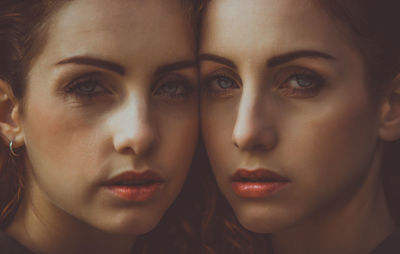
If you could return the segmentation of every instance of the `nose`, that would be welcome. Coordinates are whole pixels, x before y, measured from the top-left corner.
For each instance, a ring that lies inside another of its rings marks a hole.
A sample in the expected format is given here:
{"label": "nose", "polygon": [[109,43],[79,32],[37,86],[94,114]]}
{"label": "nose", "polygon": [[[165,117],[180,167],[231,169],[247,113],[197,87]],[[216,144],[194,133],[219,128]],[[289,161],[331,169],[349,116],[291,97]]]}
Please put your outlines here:
{"label": "nose", "polygon": [[143,155],[149,153],[154,146],[158,136],[156,122],[152,120],[151,114],[150,103],[147,101],[146,96],[129,98],[129,102],[122,106],[116,117],[113,119],[115,128],[113,140],[115,151],[122,153],[131,151],[136,155]]}
{"label": "nose", "polygon": [[268,101],[266,97],[256,93],[254,90],[247,93],[243,90],[232,135],[233,144],[238,148],[242,150],[271,150],[278,144],[278,135],[275,122],[275,112],[273,103]]}

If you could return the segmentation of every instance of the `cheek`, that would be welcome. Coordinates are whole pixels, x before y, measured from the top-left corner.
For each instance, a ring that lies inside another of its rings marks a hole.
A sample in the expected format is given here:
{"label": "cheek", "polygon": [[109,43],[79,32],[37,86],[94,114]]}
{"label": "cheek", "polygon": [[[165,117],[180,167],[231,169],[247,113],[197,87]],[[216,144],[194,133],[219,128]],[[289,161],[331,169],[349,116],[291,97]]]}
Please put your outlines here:
{"label": "cheek", "polygon": [[93,123],[89,123],[87,119],[78,114],[70,108],[60,106],[56,104],[48,105],[44,103],[30,103],[26,111],[26,116],[24,119],[24,130],[26,147],[30,162],[33,167],[35,175],[39,178],[48,179],[55,183],[62,181],[72,181],[79,185],[80,180],[90,178],[95,172],[91,172],[96,168],[95,147],[98,151],[100,145],[98,142],[99,138]]}
{"label": "cheek", "polygon": [[189,169],[197,142],[199,127],[199,119],[197,106],[189,107],[189,106],[185,109],[174,109],[172,113],[168,108],[160,111],[157,117],[157,123],[159,135],[159,148],[156,156],[158,159],[159,165],[166,170],[170,171],[172,177],[177,177],[180,179],[184,179],[187,171]]}
{"label": "cheek", "polygon": [[235,154],[235,147],[232,141],[232,134],[234,127],[237,111],[235,110],[236,106],[232,103],[217,105],[208,105],[206,101],[202,109],[201,119],[202,127],[202,135],[211,165],[214,172],[217,177],[223,173],[225,169],[234,169],[234,166],[239,166],[234,162]]}
{"label": "cheek", "polygon": [[347,186],[354,185],[357,181],[361,181],[363,175],[367,174],[375,149],[377,138],[377,116],[373,113],[374,109],[364,101],[351,100],[335,105],[329,105],[320,108],[307,115],[301,114],[297,117],[293,116],[288,118],[288,123],[284,126],[289,126],[287,130],[282,131],[287,134],[282,136],[280,159],[283,169],[290,171],[289,174],[301,184],[314,191],[323,184],[325,191],[333,191],[336,189],[343,189]]}
{"label": "cheek", "polygon": [[[72,122],[68,120],[68,113],[61,109],[56,107],[48,107],[47,105],[31,103],[26,113],[24,124],[25,141],[28,151],[32,151],[34,153],[40,153],[44,155],[44,158],[50,158],[63,161],[68,152],[69,151],[74,152],[69,148],[72,144],[72,139],[76,132],[71,125]],[[62,113],[67,113],[66,115]]]}

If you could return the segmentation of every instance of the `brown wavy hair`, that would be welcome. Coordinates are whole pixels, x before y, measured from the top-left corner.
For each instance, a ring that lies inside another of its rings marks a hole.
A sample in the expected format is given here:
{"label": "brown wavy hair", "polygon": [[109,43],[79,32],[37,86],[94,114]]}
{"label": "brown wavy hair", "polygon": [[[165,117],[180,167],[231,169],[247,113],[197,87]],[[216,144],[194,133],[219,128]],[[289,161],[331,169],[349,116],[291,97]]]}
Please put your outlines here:
{"label": "brown wavy hair", "polygon": [[[349,41],[358,49],[364,59],[365,67],[367,71],[371,99],[380,102],[389,84],[400,72],[400,34],[398,30],[400,19],[398,12],[400,5],[399,0],[384,0],[380,1],[372,0],[311,0],[316,4],[332,18],[340,22],[347,27],[350,33],[345,35],[349,37]],[[207,205],[202,224],[202,239],[207,249],[207,253],[214,254],[260,254],[273,253],[269,234],[259,234],[248,231],[238,222],[230,205],[218,189],[211,172],[211,167],[208,163],[206,187]],[[398,225],[400,221],[400,140],[392,142],[386,142],[382,162],[381,172],[386,196],[392,217]]]}
{"label": "brown wavy hair", "polygon": [[[49,17],[66,3],[74,0],[0,0],[0,79],[9,84],[16,99],[23,104],[26,83],[25,79],[33,61],[40,53],[46,41],[48,22]],[[196,166],[201,164],[195,159],[189,174],[188,179],[176,201],[167,211],[157,227],[151,232],[137,238],[134,248],[134,253],[199,253],[202,248],[199,243],[200,213],[203,207],[201,187],[202,175]],[[0,230],[4,230],[12,221],[24,193],[24,181],[25,169],[24,162],[25,156],[23,148],[17,149],[18,157],[10,156],[8,145],[4,141],[0,141]],[[189,22],[193,25],[194,36],[198,34],[197,29],[198,15],[204,1],[200,0],[180,0]],[[195,158],[201,158],[196,154]]]}

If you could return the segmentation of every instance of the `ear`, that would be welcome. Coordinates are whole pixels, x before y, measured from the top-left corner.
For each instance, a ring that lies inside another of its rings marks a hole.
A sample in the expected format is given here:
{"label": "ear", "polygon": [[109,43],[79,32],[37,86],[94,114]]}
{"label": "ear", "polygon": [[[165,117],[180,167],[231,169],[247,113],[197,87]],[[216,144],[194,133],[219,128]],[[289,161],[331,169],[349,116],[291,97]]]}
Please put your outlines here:
{"label": "ear", "polygon": [[387,141],[394,141],[400,139],[400,72],[392,81],[387,92],[383,102],[382,109],[382,119],[381,126],[379,131],[379,135],[382,140]]}
{"label": "ear", "polygon": [[8,83],[1,79],[0,80],[0,136],[3,141],[7,144],[12,140],[14,140],[14,148],[21,147],[24,143],[24,137],[20,120],[19,104],[18,103],[14,96],[10,86]]}

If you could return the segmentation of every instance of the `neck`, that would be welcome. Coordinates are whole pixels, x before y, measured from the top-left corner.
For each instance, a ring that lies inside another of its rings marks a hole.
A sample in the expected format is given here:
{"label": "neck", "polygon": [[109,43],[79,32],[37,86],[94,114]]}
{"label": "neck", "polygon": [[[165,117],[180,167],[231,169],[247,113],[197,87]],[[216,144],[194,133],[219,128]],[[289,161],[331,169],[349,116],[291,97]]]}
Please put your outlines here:
{"label": "neck", "polygon": [[314,214],[297,225],[272,235],[272,242],[275,254],[315,254],[319,253],[332,254],[336,253],[353,254],[368,254],[394,230],[394,223],[388,208],[382,184],[379,175],[380,156],[376,156],[373,160],[371,171],[361,186],[352,197],[339,206],[333,207],[328,207]]}
{"label": "neck", "polygon": [[54,205],[42,200],[33,200],[32,192],[37,191],[41,191],[34,188],[29,188],[33,191],[24,193],[24,198],[21,203],[11,225],[5,231],[11,236],[32,251],[36,253],[48,254],[53,253],[65,254],[70,253],[94,253],[103,254],[107,253],[128,254],[132,249],[135,239],[133,235],[118,235],[101,231],[85,223],[78,220],[60,209],[54,209]]}

